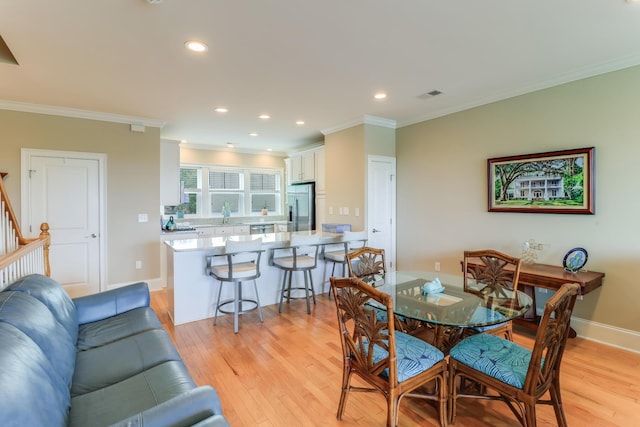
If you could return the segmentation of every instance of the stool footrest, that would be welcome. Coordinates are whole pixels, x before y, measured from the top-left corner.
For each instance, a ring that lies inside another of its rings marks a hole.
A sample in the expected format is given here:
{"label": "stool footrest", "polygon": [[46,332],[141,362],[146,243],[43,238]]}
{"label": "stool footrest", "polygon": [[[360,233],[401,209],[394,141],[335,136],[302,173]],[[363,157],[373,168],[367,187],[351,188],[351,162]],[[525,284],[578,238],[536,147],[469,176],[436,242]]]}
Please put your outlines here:
{"label": "stool footrest", "polygon": [[[238,310],[238,314],[243,314],[254,310],[258,308],[260,304],[256,300],[250,299],[242,299],[238,301],[241,308],[245,303],[251,304],[253,306],[244,310],[244,308],[239,311]],[[232,303],[235,309],[236,300],[231,299],[220,301],[217,305],[217,310],[223,313],[228,314],[235,314],[235,310],[231,310],[225,309],[223,307]]]}

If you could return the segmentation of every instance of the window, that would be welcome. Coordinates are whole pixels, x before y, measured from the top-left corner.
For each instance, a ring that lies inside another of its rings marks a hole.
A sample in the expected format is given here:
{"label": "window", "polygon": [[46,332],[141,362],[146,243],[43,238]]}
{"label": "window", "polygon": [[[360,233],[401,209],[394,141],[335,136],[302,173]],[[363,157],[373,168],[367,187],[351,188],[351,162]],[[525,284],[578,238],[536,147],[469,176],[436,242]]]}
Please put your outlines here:
{"label": "window", "polygon": [[254,214],[260,213],[264,208],[271,212],[277,212],[277,208],[279,197],[277,182],[278,182],[278,176],[274,173],[250,173],[250,199],[251,213]]}
{"label": "window", "polygon": [[197,207],[199,204],[201,192],[200,190],[202,181],[200,171],[198,168],[190,167],[184,167],[180,169],[180,175],[182,198],[182,204],[177,208],[187,215],[195,215],[199,213]]}
{"label": "window", "polygon": [[274,170],[188,165],[182,165],[180,172],[181,186],[183,193],[183,204],[178,207],[187,215],[199,217],[222,217],[224,208],[228,208],[231,216],[243,216],[260,215],[265,207],[270,213],[281,214],[282,192],[281,184],[282,180],[282,170]]}

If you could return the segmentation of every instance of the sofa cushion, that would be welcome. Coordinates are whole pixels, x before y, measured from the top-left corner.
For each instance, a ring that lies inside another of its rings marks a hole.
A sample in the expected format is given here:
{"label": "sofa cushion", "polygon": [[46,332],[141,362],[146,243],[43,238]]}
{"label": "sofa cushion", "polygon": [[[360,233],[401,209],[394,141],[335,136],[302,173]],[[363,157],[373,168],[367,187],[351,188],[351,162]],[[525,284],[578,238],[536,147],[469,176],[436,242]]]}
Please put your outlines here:
{"label": "sofa cushion", "polygon": [[144,411],[183,393],[193,389],[195,385],[183,363],[179,361],[166,362],[120,382],[92,392],[71,398],[71,411],[68,425],[85,427],[109,425]]}
{"label": "sofa cushion", "polygon": [[53,372],[61,377],[65,384],[70,387],[73,375],[76,356],[75,345],[68,333],[56,319],[43,303],[24,292],[10,291],[0,292],[0,322],[5,322],[14,326],[24,333],[38,345],[55,368]]}
{"label": "sofa cushion", "polygon": [[0,322],[0,380],[0,425],[5,426],[53,427],[66,426],[70,401],[69,389],[60,376],[54,373],[56,369],[52,366],[40,347],[23,332],[8,323]]}
{"label": "sofa cushion", "polygon": [[83,351],[77,353],[76,365],[71,392],[72,396],[88,393],[116,383],[167,361],[180,361],[181,357],[173,345],[167,333],[163,330],[156,329],[148,331],[102,346]]}
{"label": "sofa cushion", "polygon": [[68,332],[74,344],[77,338],[78,322],[76,307],[69,296],[60,284],[48,277],[38,274],[33,274],[24,277],[18,280],[5,289],[25,292],[39,300],[46,305],[56,319]]}
{"label": "sofa cushion", "polygon": [[82,350],[97,347],[146,331],[156,329],[162,329],[162,325],[152,309],[148,307],[142,307],[102,320],[80,325],[78,329],[78,334],[77,349]]}

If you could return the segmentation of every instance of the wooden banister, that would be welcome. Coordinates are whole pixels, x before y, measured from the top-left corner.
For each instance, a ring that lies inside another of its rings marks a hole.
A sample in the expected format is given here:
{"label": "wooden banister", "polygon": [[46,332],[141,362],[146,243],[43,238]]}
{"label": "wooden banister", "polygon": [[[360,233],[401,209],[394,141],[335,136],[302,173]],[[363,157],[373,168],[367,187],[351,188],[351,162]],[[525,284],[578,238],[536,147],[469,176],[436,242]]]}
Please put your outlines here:
{"label": "wooden banister", "polygon": [[50,276],[49,253],[50,241],[49,226],[47,222],[40,225],[41,234],[36,238],[25,238],[22,233],[3,181],[6,173],[0,172],[0,219],[0,289],[23,276],[34,273],[38,273]]}

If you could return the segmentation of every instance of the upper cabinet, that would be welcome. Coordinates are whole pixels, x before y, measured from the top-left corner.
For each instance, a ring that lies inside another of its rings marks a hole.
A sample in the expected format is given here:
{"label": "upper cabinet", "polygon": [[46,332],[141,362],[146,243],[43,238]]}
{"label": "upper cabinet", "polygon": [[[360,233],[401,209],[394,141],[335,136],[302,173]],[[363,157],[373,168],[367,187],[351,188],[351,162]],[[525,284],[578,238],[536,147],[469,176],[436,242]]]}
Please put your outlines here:
{"label": "upper cabinet", "polygon": [[[287,176],[290,183],[294,183],[314,181],[318,181],[319,176],[318,163],[318,158],[321,157],[322,169],[324,169],[324,147],[319,148],[302,152],[291,155],[287,163]],[[322,176],[324,176],[324,170],[322,170]],[[324,188],[324,183],[322,185]]]}
{"label": "upper cabinet", "polygon": [[293,183],[311,181],[315,179],[315,151],[307,151],[291,156],[291,179]]}
{"label": "upper cabinet", "polygon": [[181,204],[180,189],[180,148],[178,142],[162,140],[160,144],[160,187],[161,205],[173,206]]}

